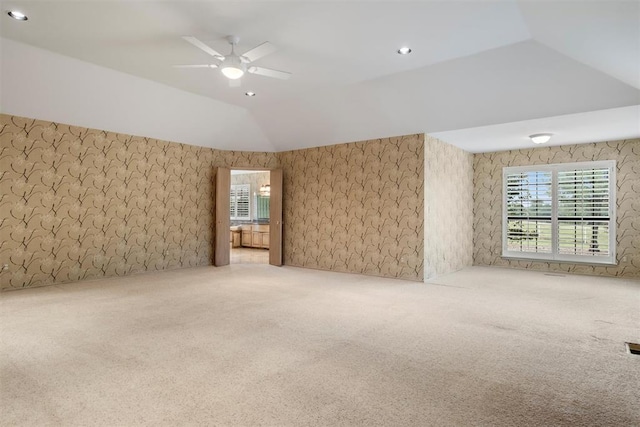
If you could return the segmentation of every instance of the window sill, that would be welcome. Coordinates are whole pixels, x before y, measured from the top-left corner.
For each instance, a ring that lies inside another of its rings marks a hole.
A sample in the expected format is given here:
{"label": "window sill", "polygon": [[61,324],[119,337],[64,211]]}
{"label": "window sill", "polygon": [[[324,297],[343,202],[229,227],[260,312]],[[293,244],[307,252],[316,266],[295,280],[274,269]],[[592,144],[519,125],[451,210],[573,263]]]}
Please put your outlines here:
{"label": "window sill", "polygon": [[507,260],[526,261],[535,262],[550,263],[571,264],[575,264],[596,266],[613,267],[619,264],[616,262],[598,262],[578,260],[563,260],[544,258],[523,257],[515,256],[508,256],[502,255],[501,258]]}

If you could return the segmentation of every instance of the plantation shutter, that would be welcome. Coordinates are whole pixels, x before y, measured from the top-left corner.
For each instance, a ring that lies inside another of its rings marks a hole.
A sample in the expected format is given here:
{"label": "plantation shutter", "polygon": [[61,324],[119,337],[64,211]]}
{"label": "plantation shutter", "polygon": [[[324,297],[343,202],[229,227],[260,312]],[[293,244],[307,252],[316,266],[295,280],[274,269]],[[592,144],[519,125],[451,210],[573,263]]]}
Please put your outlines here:
{"label": "plantation shutter", "polygon": [[230,195],[230,215],[231,219],[235,219],[237,215],[236,212],[236,186],[232,185],[231,184]]}
{"label": "plantation shutter", "polygon": [[503,168],[503,257],[589,263],[598,264],[615,264],[615,220],[615,178],[616,164],[614,160],[589,162]]}
{"label": "plantation shutter", "polygon": [[250,184],[239,184],[237,185],[231,185],[230,194],[230,213],[231,219],[238,220],[250,220]]}
{"label": "plantation shutter", "polygon": [[610,256],[609,238],[611,217],[610,186],[610,174],[609,168],[593,168],[562,171],[558,171],[558,215],[559,241],[558,248],[560,254],[567,254],[589,256]]}
{"label": "plantation shutter", "polygon": [[531,171],[506,174],[507,210],[507,237],[508,249],[512,251],[534,253],[552,253],[552,173],[548,171]]}

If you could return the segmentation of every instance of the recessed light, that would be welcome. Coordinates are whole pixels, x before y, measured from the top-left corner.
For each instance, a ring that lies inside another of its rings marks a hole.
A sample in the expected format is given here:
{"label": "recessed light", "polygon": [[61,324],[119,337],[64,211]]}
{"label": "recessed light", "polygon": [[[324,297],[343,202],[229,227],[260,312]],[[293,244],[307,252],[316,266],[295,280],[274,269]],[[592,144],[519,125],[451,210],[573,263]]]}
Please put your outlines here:
{"label": "recessed light", "polygon": [[549,141],[551,138],[553,134],[549,133],[541,133],[537,134],[533,134],[529,136],[533,143],[538,144],[543,144]]}
{"label": "recessed light", "polygon": [[244,95],[251,97],[255,96],[256,94],[253,92],[249,91],[244,93],[246,94]]}
{"label": "recessed light", "polygon": [[412,50],[408,47],[401,47],[401,48],[397,50],[397,53],[401,55],[406,55],[412,52]]}
{"label": "recessed light", "polygon": [[19,11],[15,10],[12,10],[8,12],[8,14],[9,16],[17,20],[24,21],[28,20],[28,17],[23,13]]}

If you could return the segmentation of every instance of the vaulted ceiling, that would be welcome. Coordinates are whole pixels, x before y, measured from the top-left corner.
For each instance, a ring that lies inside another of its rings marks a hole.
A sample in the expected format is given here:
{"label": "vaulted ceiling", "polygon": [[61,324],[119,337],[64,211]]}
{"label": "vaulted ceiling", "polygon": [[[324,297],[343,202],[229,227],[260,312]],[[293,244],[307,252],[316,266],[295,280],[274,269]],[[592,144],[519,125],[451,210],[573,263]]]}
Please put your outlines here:
{"label": "vaulted ceiling", "polygon": [[[530,147],[527,135],[538,132],[554,132],[553,144],[640,137],[640,2],[532,1],[317,2],[113,1],[2,1],[2,10],[21,9],[30,19],[19,23],[2,14],[0,34],[3,38],[104,67],[143,79],[193,94],[191,107],[186,97],[182,109],[194,109],[188,130],[172,133],[168,128],[166,138],[194,144],[268,151],[276,151],[412,133],[426,132],[473,152]],[[292,79],[285,81],[245,74],[241,87],[231,87],[218,69],[176,69],[172,65],[211,63],[211,57],[180,38],[185,35],[196,36],[220,52],[229,52],[224,35],[240,36],[239,51],[245,51],[268,39],[279,51],[258,60],[257,65],[293,72]],[[1,105],[8,113],[20,102],[12,80],[26,78],[17,70],[38,61],[22,62],[20,45],[3,43],[3,87],[8,95]],[[55,104],[55,113],[72,121],[78,109],[68,98]],[[117,118],[105,125],[104,118],[97,124],[141,134],[154,132],[131,123],[120,127]],[[203,96],[215,102],[215,118],[201,106]],[[412,54],[401,56],[395,50],[404,45],[412,47]],[[244,96],[245,91],[255,91],[256,97]],[[4,63],[16,61],[14,69]],[[116,86],[108,92],[117,95]]]}

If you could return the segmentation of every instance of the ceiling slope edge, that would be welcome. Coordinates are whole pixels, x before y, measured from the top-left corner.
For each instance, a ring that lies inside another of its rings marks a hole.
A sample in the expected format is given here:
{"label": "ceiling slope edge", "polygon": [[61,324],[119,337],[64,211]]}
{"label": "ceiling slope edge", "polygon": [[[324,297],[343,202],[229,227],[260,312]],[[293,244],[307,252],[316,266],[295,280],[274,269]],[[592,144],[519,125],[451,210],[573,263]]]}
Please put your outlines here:
{"label": "ceiling slope edge", "polygon": [[526,24],[534,40],[560,53],[640,90],[640,4],[636,1],[623,1],[566,2],[518,1],[517,3]]}
{"label": "ceiling slope edge", "polygon": [[248,109],[184,91],[155,82],[0,37],[0,112],[7,114],[71,124],[86,127],[224,150],[235,150],[269,152],[275,151],[273,146]]}
{"label": "ceiling slope edge", "polygon": [[624,107],[640,104],[640,91],[604,73],[589,67],[535,41],[531,40],[465,57],[333,90],[326,90],[311,97],[280,102],[277,109],[253,110],[254,115],[278,151],[334,144],[344,141],[363,140],[378,136],[441,132]]}
{"label": "ceiling slope edge", "polygon": [[[560,55],[563,55],[599,73],[601,73],[635,90],[640,90],[640,75],[635,79],[629,78],[613,70],[609,67],[597,64],[592,61],[588,61],[579,56],[574,54],[566,49],[561,49],[544,41],[534,38],[533,39],[534,41],[547,48],[556,52]],[[640,62],[634,67],[640,71]],[[635,55],[639,57],[640,55]]]}

